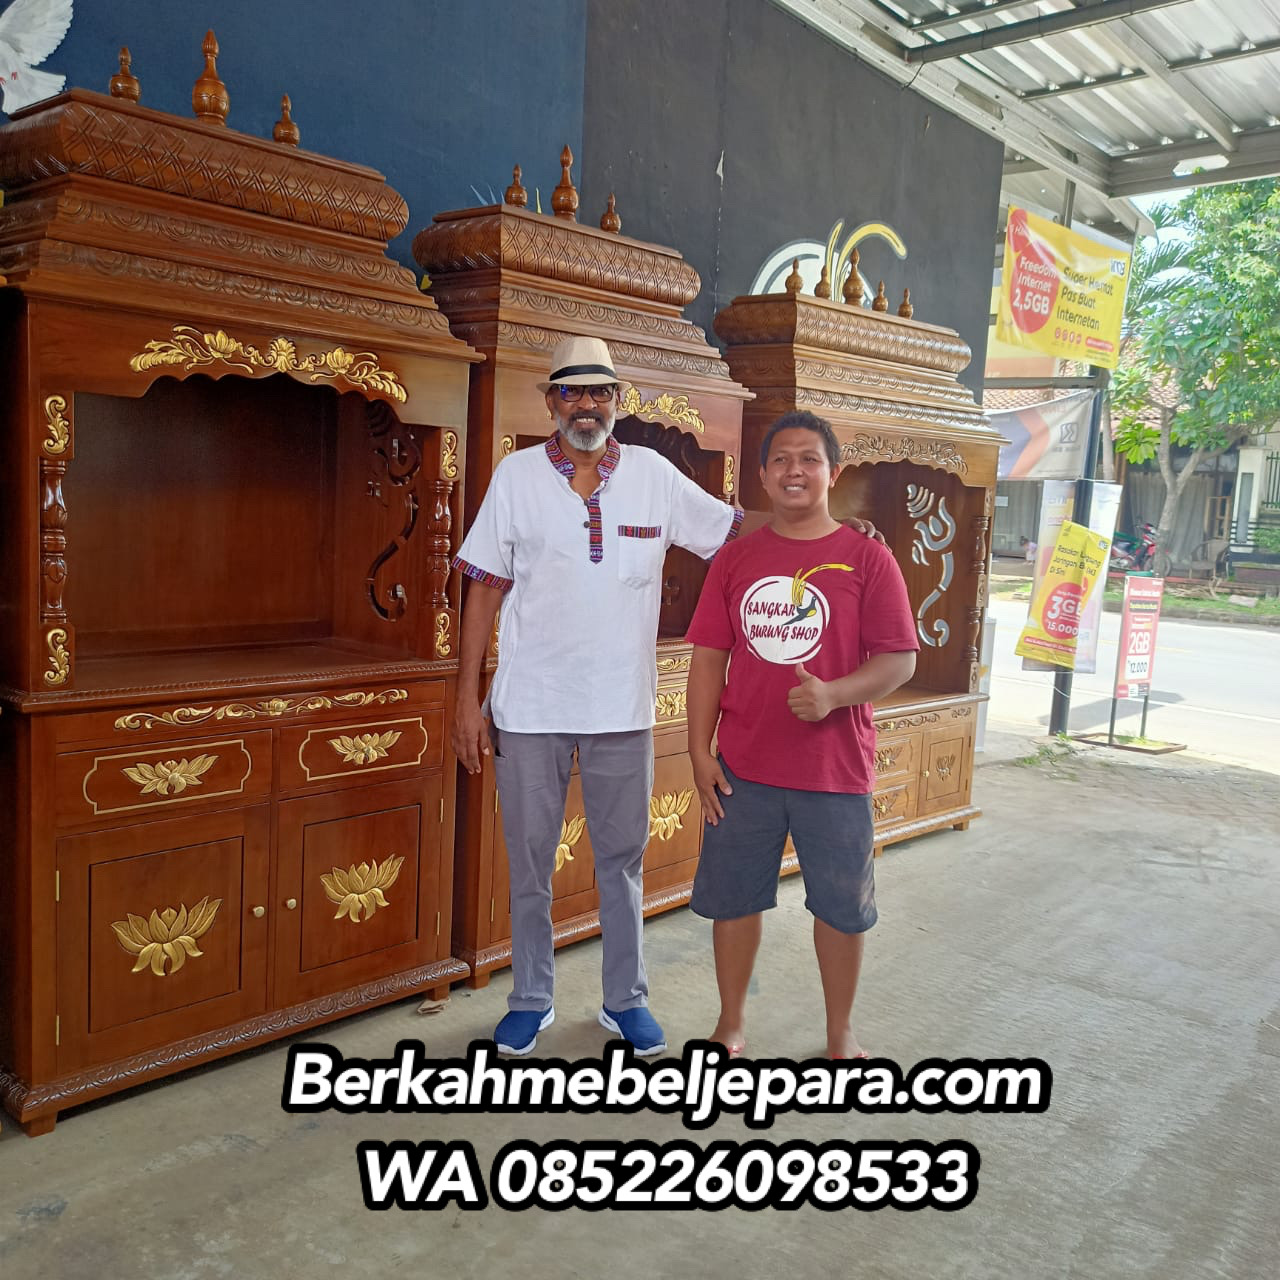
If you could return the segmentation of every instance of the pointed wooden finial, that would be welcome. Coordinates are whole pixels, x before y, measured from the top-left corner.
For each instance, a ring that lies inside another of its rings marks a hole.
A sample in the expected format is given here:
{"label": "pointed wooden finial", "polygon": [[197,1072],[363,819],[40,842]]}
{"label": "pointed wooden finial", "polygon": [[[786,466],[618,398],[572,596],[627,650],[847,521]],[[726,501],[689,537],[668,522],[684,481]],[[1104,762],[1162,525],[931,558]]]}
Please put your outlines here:
{"label": "pointed wooden finial", "polygon": [[209,29],[202,45],[205,62],[204,68],[193,89],[192,98],[193,111],[199,120],[212,125],[225,126],[229,108],[229,96],[225,85],[218,76],[216,63],[219,47],[213,31]]}
{"label": "pointed wooden finial", "polygon": [[119,71],[110,80],[109,89],[111,96],[136,102],[140,102],[140,84],[136,77],[131,74],[131,55],[128,47],[121,47],[119,55]]}
{"label": "pointed wooden finial", "polygon": [[872,303],[873,310],[877,312],[887,312],[888,308],[888,301],[885,295],[885,286],[882,279],[878,284],[877,292]]}
{"label": "pointed wooden finial", "polygon": [[860,259],[859,251],[855,248],[852,252],[850,260],[850,269],[843,286],[842,295],[845,303],[854,306],[863,306],[862,301],[866,286],[858,270],[858,266]]}
{"label": "pointed wooden finial", "polygon": [[792,296],[798,296],[800,292],[803,282],[802,278],[799,272],[799,257],[793,259],[792,271],[785,280],[785,288],[787,293]]}
{"label": "pointed wooden finial", "polygon": [[602,230],[613,233],[619,233],[621,229],[621,220],[616,211],[616,201],[615,194],[611,192],[608,198],[606,211],[602,216],[599,224]]}
{"label": "pointed wooden finial", "polygon": [[896,313],[901,317],[910,319],[913,315],[913,307],[910,300],[910,289],[904,289],[903,300]]}
{"label": "pointed wooden finial", "polygon": [[824,299],[831,299],[831,291],[830,276],[828,266],[824,263],[819,281],[815,288],[814,293],[816,297]]}
{"label": "pointed wooden finial", "polygon": [[526,207],[528,202],[528,194],[526,188],[521,183],[522,171],[520,164],[516,164],[513,168],[512,184],[504,191],[504,202],[517,207]]}
{"label": "pointed wooden finial", "polygon": [[573,185],[570,172],[573,161],[573,154],[567,145],[563,148],[560,158],[562,173],[560,182],[554,190],[552,198],[554,216],[576,222],[576,213],[579,202],[579,196]]}
{"label": "pointed wooden finial", "polygon": [[291,99],[286,93],[281,100],[281,117],[274,126],[272,136],[275,141],[284,145],[296,147],[300,144],[300,130],[291,117]]}

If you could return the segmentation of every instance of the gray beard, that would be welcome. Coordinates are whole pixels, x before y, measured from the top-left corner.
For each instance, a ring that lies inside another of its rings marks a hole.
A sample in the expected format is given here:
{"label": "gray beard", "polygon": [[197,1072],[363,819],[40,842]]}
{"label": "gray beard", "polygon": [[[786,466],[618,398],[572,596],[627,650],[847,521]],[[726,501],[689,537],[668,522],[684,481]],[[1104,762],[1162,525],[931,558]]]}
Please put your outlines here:
{"label": "gray beard", "polygon": [[593,453],[602,447],[610,434],[610,429],[602,424],[595,426],[580,426],[570,423],[562,428],[564,436],[575,449],[585,453]]}

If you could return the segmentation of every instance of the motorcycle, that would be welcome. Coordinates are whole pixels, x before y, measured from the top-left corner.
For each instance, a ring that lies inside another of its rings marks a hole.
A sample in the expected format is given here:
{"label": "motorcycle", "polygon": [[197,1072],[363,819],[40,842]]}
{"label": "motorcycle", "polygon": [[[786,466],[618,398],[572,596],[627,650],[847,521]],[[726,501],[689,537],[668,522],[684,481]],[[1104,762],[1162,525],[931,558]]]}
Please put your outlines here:
{"label": "motorcycle", "polygon": [[1157,547],[1157,529],[1149,522],[1143,522],[1138,535],[1118,531],[1113,540],[1110,562],[1110,569],[1127,573],[1144,572],[1152,567]]}

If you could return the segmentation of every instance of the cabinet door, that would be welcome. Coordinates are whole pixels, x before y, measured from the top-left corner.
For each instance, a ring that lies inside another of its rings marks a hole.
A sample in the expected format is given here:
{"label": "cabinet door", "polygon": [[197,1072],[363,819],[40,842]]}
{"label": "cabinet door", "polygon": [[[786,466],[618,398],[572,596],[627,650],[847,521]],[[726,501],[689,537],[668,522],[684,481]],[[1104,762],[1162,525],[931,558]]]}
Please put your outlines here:
{"label": "cabinet door", "polygon": [[654,787],[650,802],[649,840],[644,859],[644,885],[646,897],[693,882],[700,847],[703,822],[702,811],[693,781],[692,766],[684,749],[682,734],[680,749],[670,754],[658,754],[655,759]]}
{"label": "cabinet door", "polygon": [[937,730],[926,736],[924,746],[924,763],[918,809],[923,816],[967,804],[973,751],[972,731]]}
{"label": "cabinet door", "polygon": [[262,1011],[266,1003],[267,905],[270,823],[267,805],[242,810],[147,823],[61,839],[57,847],[59,876],[58,951],[59,1071],[122,1057],[239,1021]]}
{"label": "cabinet door", "polygon": [[276,922],[275,1005],[288,1005],[336,992],[439,958],[446,905],[440,898],[439,851],[441,777],[437,775],[290,801],[280,804],[277,877],[273,906]]}

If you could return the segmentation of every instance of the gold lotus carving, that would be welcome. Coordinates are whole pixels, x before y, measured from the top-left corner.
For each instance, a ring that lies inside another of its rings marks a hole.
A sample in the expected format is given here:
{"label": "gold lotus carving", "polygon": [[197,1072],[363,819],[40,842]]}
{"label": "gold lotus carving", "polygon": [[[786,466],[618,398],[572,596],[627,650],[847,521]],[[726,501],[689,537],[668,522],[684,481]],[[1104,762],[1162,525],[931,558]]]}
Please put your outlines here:
{"label": "gold lotus carving", "polygon": [[368,733],[353,736],[343,735],[330,739],[329,743],[342,759],[343,763],[350,763],[358,765],[369,765],[386,756],[402,735],[400,731],[389,730],[380,734]]}
{"label": "gold lotus carving", "polygon": [[381,367],[377,354],[351,352],[340,346],[327,351],[300,356],[293,341],[280,335],[271,342],[265,353],[230,336],[223,330],[205,334],[187,324],[173,327],[172,338],[149,340],[143,351],[130,359],[129,366],[136,373],[159,366],[180,365],[187,370],[219,364],[251,372],[255,369],[308,375],[310,381],[340,377],[358,388],[381,392],[400,402],[407,401],[407,393],[396,374]]}
{"label": "gold lotus carving", "polygon": [[119,717],[114,723],[117,730],[142,730],[161,724],[178,727],[200,723],[211,718],[217,720],[238,720],[262,717],[279,718],[288,715],[305,714],[335,708],[364,707],[373,704],[396,703],[407,699],[408,691],[401,689],[391,689],[378,693],[359,691],[331,696],[315,695],[303,698],[276,697],[253,703],[232,703],[217,707],[182,707],[162,713],[136,712]]}
{"label": "gold lotus carving", "polygon": [[[195,944],[211,927],[222,903],[221,898],[211,901],[206,895],[188,911],[186,905],[161,911],[153,909],[146,920],[129,912],[125,921],[112,921],[111,926],[125,951],[137,958],[131,972],[138,973],[149,967],[155,976],[162,977],[177,973],[184,965],[187,958],[200,957],[203,953]],[[166,973],[166,960],[170,967]]]}
{"label": "gold lotus carving", "polygon": [[68,634],[64,628],[51,628],[46,635],[46,642],[50,670],[44,672],[44,682],[52,687],[65,684],[70,675],[71,659],[67,646]]}
{"label": "gold lotus carving", "polygon": [[202,776],[216,763],[218,756],[210,754],[203,754],[190,761],[186,759],[158,762],[153,765],[141,762],[121,770],[127,777],[142,788],[141,794],[180,795],[189,787],[201,786]]}
{"label": "gold lotus carving", "polygon": [[442,610],[436,615],[435,626],[435,651],[437,656],[443,658],[450,656],[452,649],[450,641],[450,630],[451,622],[449,612]]}
{"label": "gold lotus carving", "polygon": [[403,857],[390,856],[380,863],[363,862],[344,871],[336,867],[320,878],[328,898],[339,907],[334,919],[349,918],[353,924],[368,921],[378,908],[390,905],[383,892],[394,884],[404,861]]}
{"label": "gold lotus carving", "polygon": [[556,848],[554,873],[560,871],[566,862],[575,860],[572,851],[584,832],[585,826],[585,818],[582,814],[563,820],[560,840]]}
{"label": "gold lotus carving", "polygon": [[682,690],[660,692],[657,696],[656,707],[656,714],[659,719],[671,719],[676,718],[685,713],[687,706],[687,690]]}
{"label": "gold lotus carving", "polygon": [[643,400],[635,386],[630,386],[622,398],[619,407],[619,415],[633,415],[652,420],[666,418],[673,422],[693,427],[700,432],[705,430],[705,425],[698,410],[690,405],[688,395],[674,395],[664,392],[652,400]]}
{"label": "gold lotus carving", "polygon": [[65,415],[67,401],[61,395],[49,395],[44,402],[44,409],[47,423],[48,437],[42,444],[43,451],[49,456],[57,456],[65,453],[70,443],[70,424]]}
{"label": "gold lotus carving", "polygon": [[441,465],[441,472],[444,477],[451,480],[456,479],[458,475],[457,459],[458,455],[458,437],[454,431],[445,431],[443,439],[443,445]]}
{"label": "gold lotus carving", "polygon": [[687,789],[677,793],[665,792],[660,796],[650,796],[650,811],[649,836],[663,841],[669,841],[677,830],[683,829],[681,818],[687,812],[694,794],[693,789]]}

